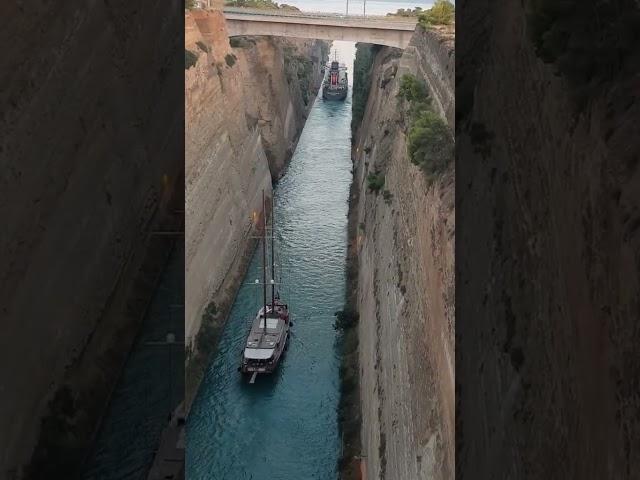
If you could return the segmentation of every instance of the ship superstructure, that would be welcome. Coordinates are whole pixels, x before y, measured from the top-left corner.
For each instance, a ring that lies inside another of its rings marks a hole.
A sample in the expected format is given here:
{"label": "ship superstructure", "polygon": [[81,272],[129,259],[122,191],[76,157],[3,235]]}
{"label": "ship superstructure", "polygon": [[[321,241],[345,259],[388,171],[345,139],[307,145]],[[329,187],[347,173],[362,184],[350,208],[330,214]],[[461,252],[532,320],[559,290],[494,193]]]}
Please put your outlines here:
{"label": "ship superstructure", "polygon": [[346,98],[348,91],[348,82],[347,69],[346,65],[339,63],[337,59],[337,52],[334,59],[325,69],[325,75],[322,87],[322,91],[323,99],[328,100],[343,100]]}

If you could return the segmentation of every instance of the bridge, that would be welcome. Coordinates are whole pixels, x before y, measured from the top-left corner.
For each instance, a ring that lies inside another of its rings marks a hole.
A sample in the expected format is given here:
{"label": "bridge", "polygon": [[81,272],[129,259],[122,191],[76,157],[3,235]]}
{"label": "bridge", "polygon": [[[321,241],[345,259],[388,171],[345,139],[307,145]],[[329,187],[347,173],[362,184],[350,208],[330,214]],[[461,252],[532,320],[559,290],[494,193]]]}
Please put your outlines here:
{"label": "bridge", "polygon": [[256,36],[261,35],[328,40],[342,40],[383,45],[404,49],[408,45],[417,24],[417,19],[408,18],[380,17],[331,14],[281,10],[271,10],[225,7],[224,9],[229,37],[240,36]]}

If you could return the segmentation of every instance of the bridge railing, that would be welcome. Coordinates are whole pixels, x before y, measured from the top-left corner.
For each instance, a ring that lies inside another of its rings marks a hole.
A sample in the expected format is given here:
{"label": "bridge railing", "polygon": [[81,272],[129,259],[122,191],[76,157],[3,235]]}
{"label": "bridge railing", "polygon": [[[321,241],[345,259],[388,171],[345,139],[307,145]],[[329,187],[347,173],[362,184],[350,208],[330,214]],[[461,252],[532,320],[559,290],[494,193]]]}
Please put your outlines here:
{"label": "bridge railing", "polygon": [[233,7],[225,6],[223,10],[226,13],[254,15],[306,18],[325,19],[346,20],[355,21],[359,20],[369,22],[383,22],[388,23],[392,22],[404,25],[417,25],[417,18],[413,19],[410,17],[384,16],[380,15],[345,14],[329,12],[301,11],[282,9],[265,9],[241,7]]}

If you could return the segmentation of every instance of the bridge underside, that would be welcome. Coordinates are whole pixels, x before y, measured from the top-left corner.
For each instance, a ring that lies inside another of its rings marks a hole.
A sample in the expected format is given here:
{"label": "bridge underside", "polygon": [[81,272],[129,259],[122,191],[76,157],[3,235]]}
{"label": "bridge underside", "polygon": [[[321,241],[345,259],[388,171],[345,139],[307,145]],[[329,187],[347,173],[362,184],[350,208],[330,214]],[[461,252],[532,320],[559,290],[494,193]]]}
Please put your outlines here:
{"label": "bridge underside", "polygon": [[414,31],[384,29],[367,27],[306,24],[282,22],[251,21],[227,18],[228,37],[241,36],[258,36],[262,35],[298,38],[308,38],[324,40],[339,40],[377,44],[404,49],[409,43]]}

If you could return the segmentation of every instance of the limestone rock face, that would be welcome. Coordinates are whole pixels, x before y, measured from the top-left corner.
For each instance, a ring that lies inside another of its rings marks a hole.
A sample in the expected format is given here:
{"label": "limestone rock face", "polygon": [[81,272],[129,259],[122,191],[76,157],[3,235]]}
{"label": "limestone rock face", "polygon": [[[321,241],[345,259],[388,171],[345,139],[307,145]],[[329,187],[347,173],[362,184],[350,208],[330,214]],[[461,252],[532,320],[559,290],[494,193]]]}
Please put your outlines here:
{"label": "limestone rock face", "polygon": [[255,220],[262,209],[262,190],[270,198],[272,181],[280,176],[292,154],[321,81],[320,64],[327,49],[326,43],[310,40],[287,40],[264,37],[234,39],[231,47],[223,16],[219,11],[195,11],[185,14],[185,49],[197,57],[194,66],[185,70],[185,95],[186,283],[186,340],[191,346],[201,326],[202,313],[209,302],[215,302],[223,318],[234,297],[248,260]]}
{"label": "limestone rock face", "polygon": [[[362,412],[362,441],[368,477],[395,479],[453,479],[455,454],[454,405],[454,227],[454,166],[430,185],[421,170],[408,159],[406,134],[407,113],[398,108],[397,96],[402,75],[410,73],[425,82],[433,99],[434,106],[452,127],[454,98],[453,42],[448,34],[418,29],[405,52],[384,48],[377,53],[372,69],[371,87],[363,121],[356,140],[354,183],[358,182],[359,197],[356,209],[360,228],[356,242],[359,264],[358,290],[360,371],[360,393]],[[384,195],[367,192],[367,175],[378,170],[385,173],[385,189],[393,196],[385,201]]]}

